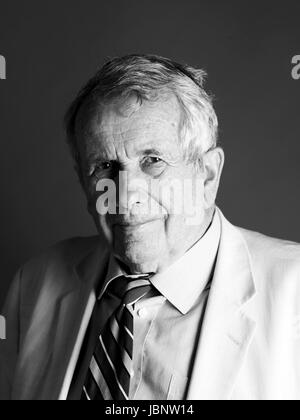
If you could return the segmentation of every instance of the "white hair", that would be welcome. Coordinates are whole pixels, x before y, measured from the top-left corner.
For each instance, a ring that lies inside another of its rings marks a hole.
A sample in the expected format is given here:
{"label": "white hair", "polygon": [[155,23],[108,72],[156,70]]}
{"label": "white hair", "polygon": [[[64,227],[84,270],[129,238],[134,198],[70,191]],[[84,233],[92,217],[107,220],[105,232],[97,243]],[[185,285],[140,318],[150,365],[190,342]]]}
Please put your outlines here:
{"label": "white hair", "polygon": [[131,55],[119,58],[115,58],[105,64],[80,92],[67,111],[65,118],[67,137],[73,156],[80,168],[80,162],[75,133],[76,118],[81,107],[86,101],[96,101],[109,99],[113,97],[124,96],[135,94],[141,103],[145,100],[157,101],[164,93],[171,93],[175,95],[182,111],[180,142],[182,146],[185,159],[192,163],[201,162],[203,154],[217,145],[218,135],[218,120],[212,102],[212,98],[204,89],[204,85],[206,74],[204,70],[194,68],[190,66],[180,64],[168,59],[152,55]]}

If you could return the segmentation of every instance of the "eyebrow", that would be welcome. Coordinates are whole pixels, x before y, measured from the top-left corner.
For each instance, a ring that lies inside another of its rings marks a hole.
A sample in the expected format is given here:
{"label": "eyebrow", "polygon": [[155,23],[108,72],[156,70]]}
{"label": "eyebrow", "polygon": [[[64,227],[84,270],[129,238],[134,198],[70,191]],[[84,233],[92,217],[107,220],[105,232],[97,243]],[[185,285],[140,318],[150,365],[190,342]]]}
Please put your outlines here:
{"label": "eyebrow", "polygon": [[148,155],[146,156],[153,155],[160,156],[164,157],[170,161],[170,162],[176,160],[177,158],[177,156],[173,154],[167,149],[149,148],[144,150],[139,153],[141,155]]}
{"label": "eyebrow", "polygon": [[93,151],[87,154],[87,161],[89,162],[93,162],[99,160],[103,161],[106,160],[111,160],[105,152]]}
{"label": "eyebrow", "polygon": [[[142,150],[137,154],[140,155],[148,155],[146,156],[153,155],[161,156],[165,155],[170,158],[173,156],[166,150],[161,150],[157,148],[148,148],[144,150]],[[94,162],[98,160],[104,161],[105,160],[111,160],[113,161],[115,159],[109,159],[109,157],[104,153],[100,153],[96,151],[94,151],[88,154],[87,161],[90,163]]]}
{"label": "eyebrow", "polygon": [[164,154],[164,152],[154,148],[149,148],[151,149],[147,149],[141,152],[140,154],[153,155],[160,155]]}

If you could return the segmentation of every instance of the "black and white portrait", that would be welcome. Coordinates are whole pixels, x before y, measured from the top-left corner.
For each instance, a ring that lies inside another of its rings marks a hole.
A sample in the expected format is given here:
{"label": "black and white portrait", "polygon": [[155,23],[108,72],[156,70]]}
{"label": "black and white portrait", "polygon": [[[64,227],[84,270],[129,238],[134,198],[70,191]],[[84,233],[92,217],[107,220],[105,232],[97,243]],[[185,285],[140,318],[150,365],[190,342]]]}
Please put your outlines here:
{"label": "black and white portrait", "polygon": [[[196,400],[300,400],[300,329],[299,136],[300,66],[299,3],[188,1],[147,2],[134,0],[75,4],[43,4],[35,2],[21,4],[16,8],[7,2],[0,5],[0,77],[1,183],[0,400],[104,400],[111,414],[121,414],[123,402],[148,401],[148,415],[158,414],[156,402],[187,401],[192,404],[179,406],[181,415],[197,414]],[[142,414],[141,406],[134,405],[130,415]]]}

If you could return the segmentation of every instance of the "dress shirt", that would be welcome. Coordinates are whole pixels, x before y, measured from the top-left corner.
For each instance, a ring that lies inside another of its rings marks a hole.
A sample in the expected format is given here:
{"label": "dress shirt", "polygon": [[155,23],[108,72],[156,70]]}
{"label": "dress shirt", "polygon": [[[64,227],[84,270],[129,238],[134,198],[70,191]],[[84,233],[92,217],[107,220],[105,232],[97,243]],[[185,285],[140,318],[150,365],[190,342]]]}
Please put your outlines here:
{"label": "dress shirt", "polygon": [[[186,396],[202,326],[221,235],[221,225],[219,215],[216,211],[211,225],[203,237],[179,259],[161,273],[155,274],[149,279],[154,287],[152,292],[134,305],[134,330],[133,369],[134,375],[131,381],[129,400],[184,400]],[[123,289],[118,277],[123,276],[134,278],[125,273],[116,258],[111,254],[109,259],[106,277],[102,285],[73,379],[69,394],[69,399],[79,399],[96,342],[107,320],[120,304],[122,298],[120,294]]]}

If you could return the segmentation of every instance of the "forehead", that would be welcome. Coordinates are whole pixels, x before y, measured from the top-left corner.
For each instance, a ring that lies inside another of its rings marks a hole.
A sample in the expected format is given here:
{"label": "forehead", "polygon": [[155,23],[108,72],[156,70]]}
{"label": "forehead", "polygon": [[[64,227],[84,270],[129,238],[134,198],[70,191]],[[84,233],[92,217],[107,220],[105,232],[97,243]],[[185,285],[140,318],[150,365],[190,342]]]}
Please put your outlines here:
{"label": "forehead", "polygon": [[178,143],[181,120],[181,109],[175,96],[171,95],[154,101],[144,101],[140,103],[135,96],[125,99],[121,98],[117,98],[104,102],[96,102],[83,105],[79,112],[76,122],[76,137],[79,143],[80,149],[89,149],[92,153],[95,148],[104,152],[112,151],[116,148],[125,148],[129,150],[155,146],[167,150],[178,147]]}

